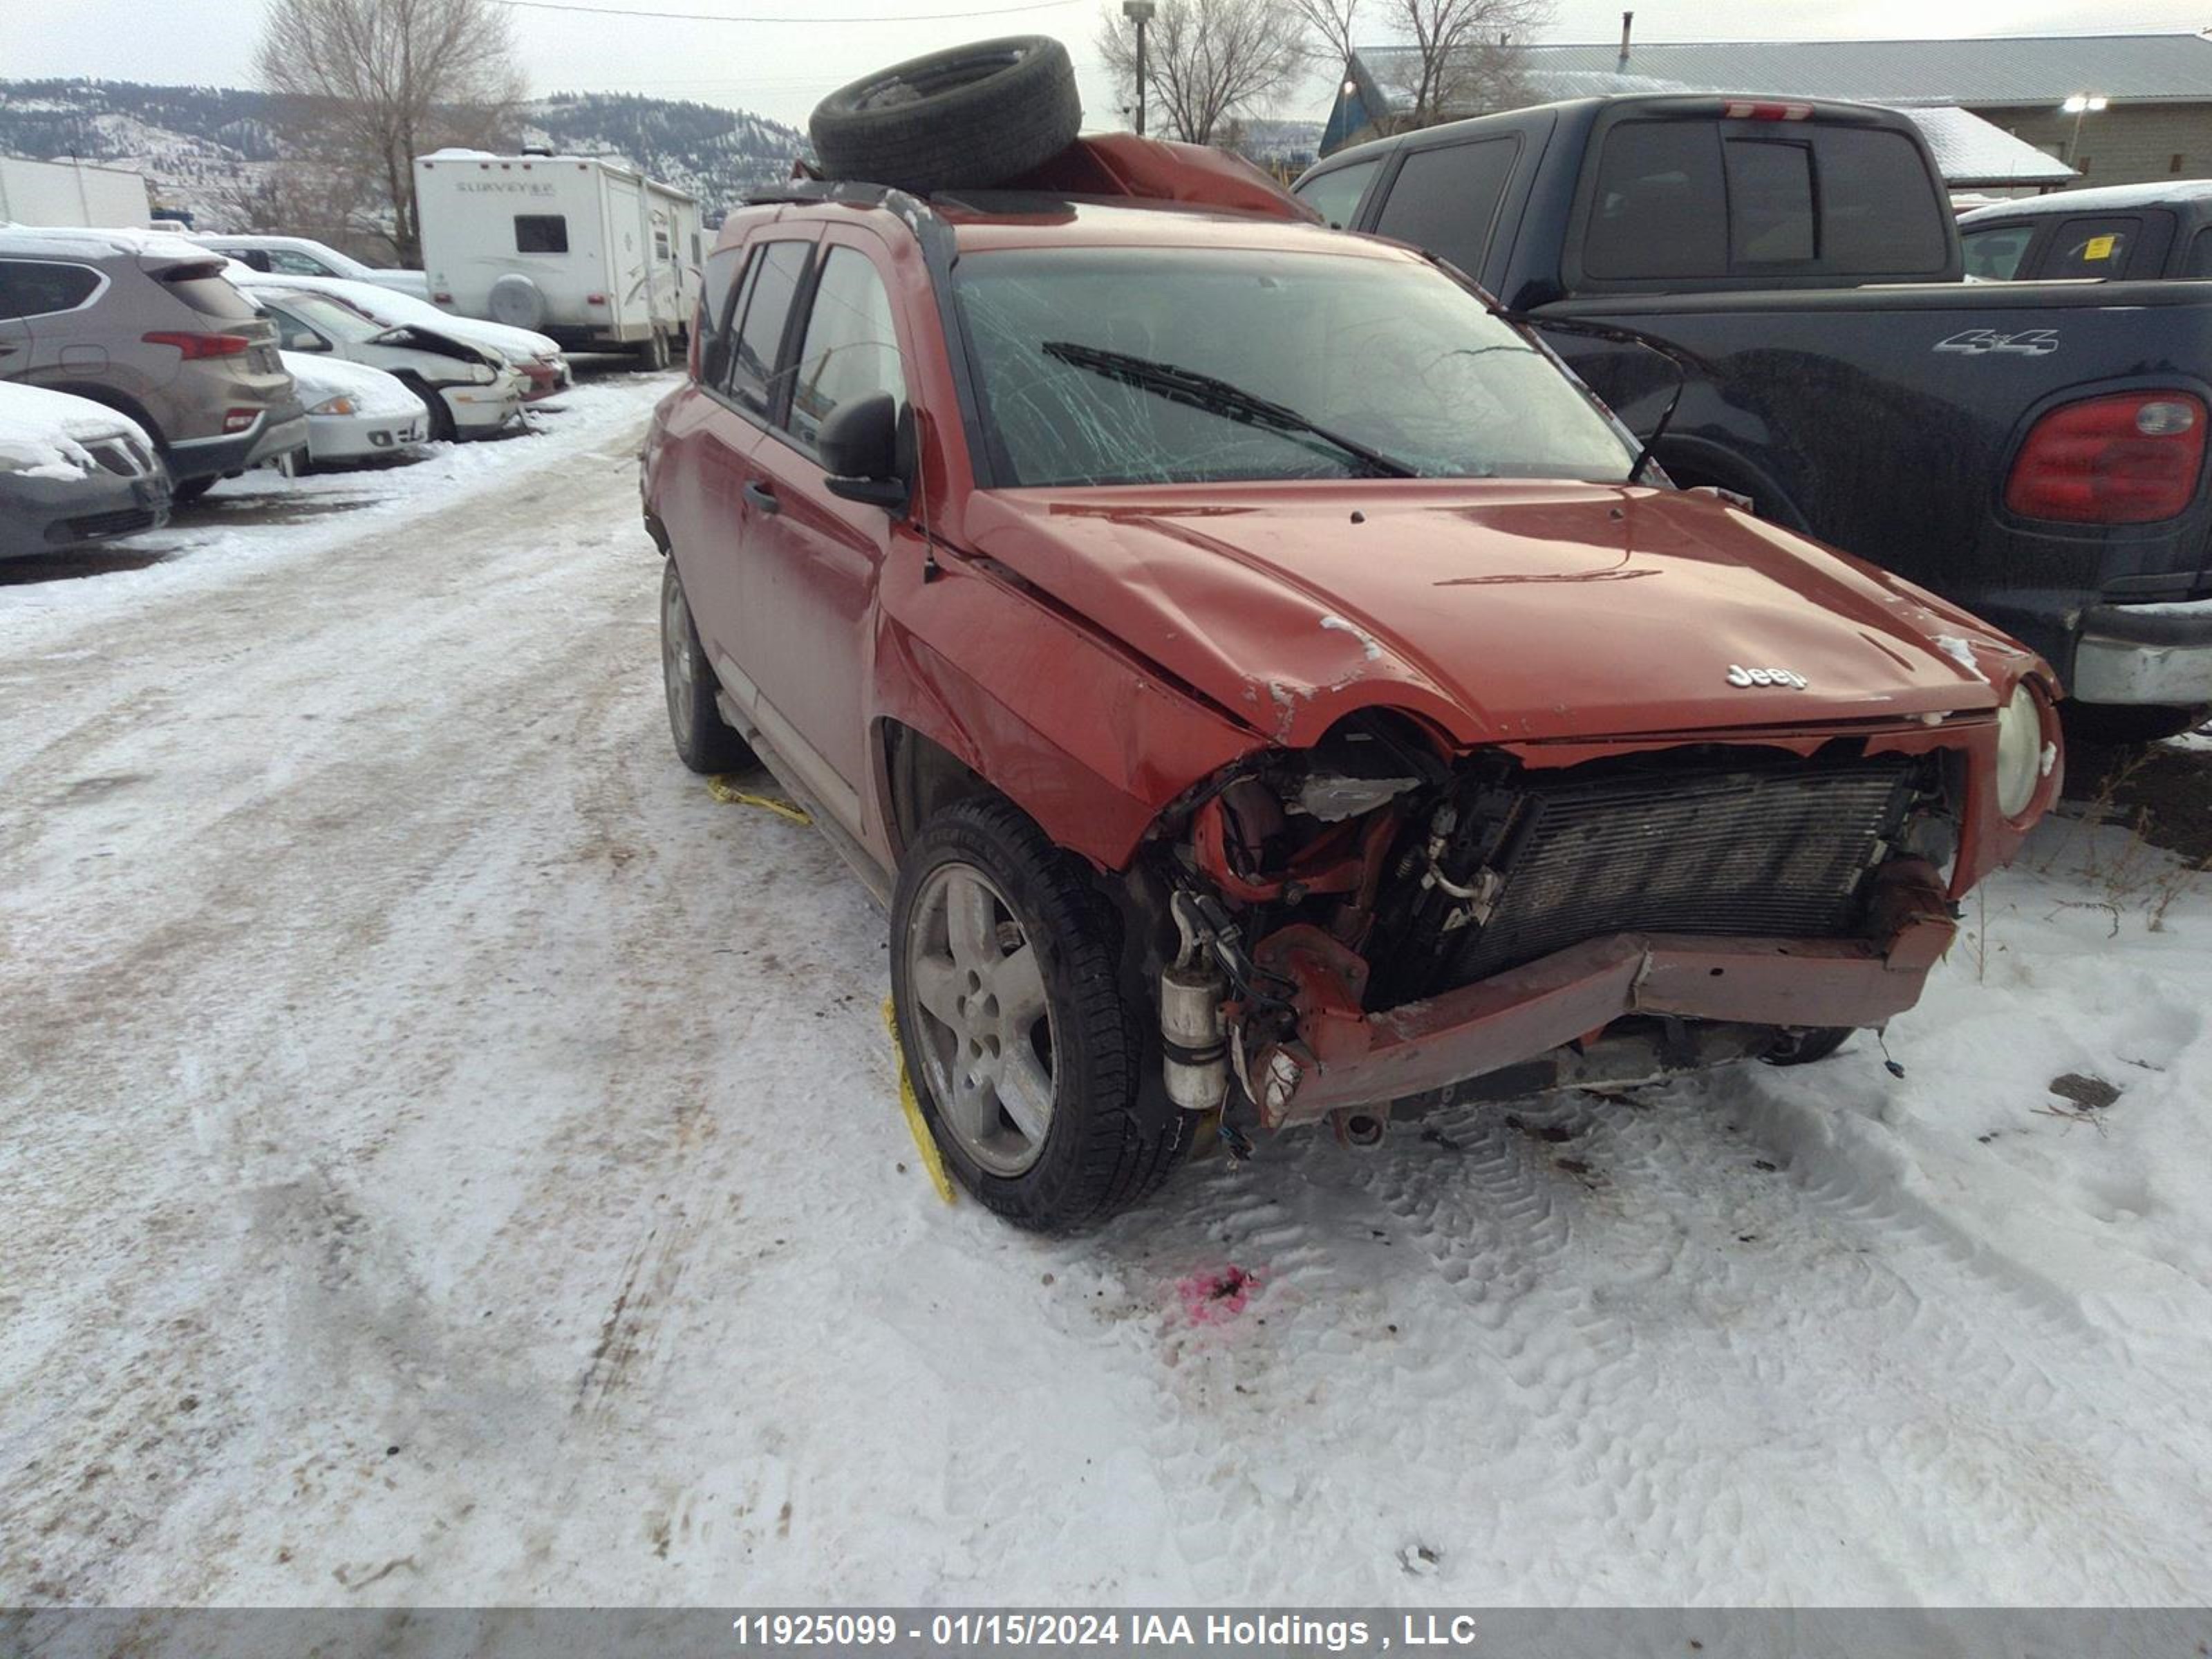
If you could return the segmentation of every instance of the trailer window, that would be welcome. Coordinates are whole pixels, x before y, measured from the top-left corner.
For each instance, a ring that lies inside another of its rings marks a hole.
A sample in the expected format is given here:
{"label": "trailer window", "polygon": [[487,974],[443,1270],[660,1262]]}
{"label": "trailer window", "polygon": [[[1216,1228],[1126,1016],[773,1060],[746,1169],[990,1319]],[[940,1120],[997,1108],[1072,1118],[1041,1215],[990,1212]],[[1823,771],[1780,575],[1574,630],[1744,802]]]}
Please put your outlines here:
{"label": "trailer window", "polygon": [[528,253],[564,253],[569,251],[565,215],[523,215],[514,217],[516,252]]}
{"label": "trailer window", "polygon": [[839,405],[880,391],[903,403],[906,392],[890,301],[884,283],[870,259],[854,248],[831,248],[817,283],[793,377],[793,398],[788,423],[792,436],[811,450],[822,423]]}
{"label": "trailer window", "polygon": [[93,268],[76,264],[32,261],[0,261],[0,317],[28,317],[70,311],[85,302],[100,288],[100,276]]}
{"label": "trailer window", "polygon": [[736,337],[731,389],[739,404],[757,415],[766,415],[773,400],[772,386],[790,312],[811,250],[811,243],[787,240],[768,243],[756,256],[747,281],[742,320]]}

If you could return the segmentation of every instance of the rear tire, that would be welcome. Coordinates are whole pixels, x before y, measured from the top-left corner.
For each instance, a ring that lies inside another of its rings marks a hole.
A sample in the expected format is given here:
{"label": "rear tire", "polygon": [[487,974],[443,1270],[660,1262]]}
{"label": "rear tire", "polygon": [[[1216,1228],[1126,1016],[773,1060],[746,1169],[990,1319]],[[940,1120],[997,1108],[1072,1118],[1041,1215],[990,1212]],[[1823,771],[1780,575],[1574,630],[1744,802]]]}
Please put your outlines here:
{"label": "rear tire", "polygon": [[688,605],[673,556],[665,556],[660,607],[664,685],[672,734],[679,759],[693,772],[706,775],[749,770],[759,763],[750,746],[722,718],[714,697],[717,684]]}
{"label": "rear tire", "polygon": [[641,343],[637,352],[638,360],[642,368],[648,372],[660,372],[669,368],[672,361],[670,345],[666,335],[656,331],[647,342]]}
{"label": "rear tire", "polygon": [[927,55],[874,73],[832,93],[816,106],[809,129],[826,178],[881,184],[914,191],[993,186],[1028,173],[1065,149],[1077,137],[1083,112],[1066,50],[1047,36],[996,39]]}
{"label": "rear tire", "polygon": [[1119,921],[1081,865],[1005,800],[980,796],[956,803],[931,818],[910,844],[900,867],[890,921],[892,989],[902,1059],[926,1121],[951,1172],[988,1209],[1024,1229],[1060,1234],[1096,1225],[1146,1198],[1164,1182],[1187,1146],[1193,1119],[1141,1087],[1142,1034],[1118,979]]}
{"label": "rear tire", "polygon": [[174,482],[171,495],[173,502],[189,502],[196,501],[207,494],[219,480],[216,474]]}

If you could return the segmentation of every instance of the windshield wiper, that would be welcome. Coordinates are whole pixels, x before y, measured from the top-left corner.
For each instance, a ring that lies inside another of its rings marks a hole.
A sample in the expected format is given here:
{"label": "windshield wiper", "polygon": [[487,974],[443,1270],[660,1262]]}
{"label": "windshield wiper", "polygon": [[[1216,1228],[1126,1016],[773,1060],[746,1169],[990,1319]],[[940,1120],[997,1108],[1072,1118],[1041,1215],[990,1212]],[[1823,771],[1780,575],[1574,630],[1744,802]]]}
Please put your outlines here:
{"label": "windshield wiper", "polygon": [[1329,429],[1295,410],[1216,378],[1172,364],[1068,341],[1048,341],[1039,348],[1047,355],[1072,365],[1204,411],[1263,428],[1314,436],[1350,455],[1382,476],[1409,478],[1419,476],[1415,468],[1360,441]]}

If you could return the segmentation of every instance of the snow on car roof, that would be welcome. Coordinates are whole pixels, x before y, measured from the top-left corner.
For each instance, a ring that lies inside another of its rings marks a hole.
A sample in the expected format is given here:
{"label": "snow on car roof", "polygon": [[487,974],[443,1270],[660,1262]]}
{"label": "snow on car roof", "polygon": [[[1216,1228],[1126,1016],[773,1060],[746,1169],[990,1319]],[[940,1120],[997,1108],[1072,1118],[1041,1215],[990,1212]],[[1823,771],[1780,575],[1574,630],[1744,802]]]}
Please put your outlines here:
{"label": "snow on car roof", "polygon": [[205,261],[216,257],[211,250],[173,233],[131,228],[38,227],[10,225],[0,229],[0,245],[13,254],[46,253],[93,258],[125,252],[144,257]]}

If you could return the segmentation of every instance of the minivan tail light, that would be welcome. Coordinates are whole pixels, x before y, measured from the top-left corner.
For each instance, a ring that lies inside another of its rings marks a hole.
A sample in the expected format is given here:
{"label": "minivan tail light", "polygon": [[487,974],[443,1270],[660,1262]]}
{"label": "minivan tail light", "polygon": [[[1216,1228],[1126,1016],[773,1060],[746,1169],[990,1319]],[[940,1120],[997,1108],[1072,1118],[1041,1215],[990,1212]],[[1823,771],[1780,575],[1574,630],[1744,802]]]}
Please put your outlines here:
{"label": "minivan tail light", "polygon": [[2154,391],[2108,395],[2062,406],[2042,416],[2028,434],[2012,468],[2004,501],[2009,511],[2024,518],[2072,523],[2138,524],[2172,519],[2185,510],[2196,495],[2206,447],[2207,409],[2202,399],[2185,392]]}
{"label": "minivan tail light", "polygon": [[252,343],[248,337],[226,333],[200,333],[173,331],[153,331],[141,336],[143,343],[171,346],[179,350],[185,360],[197,360],[241,356],[250,351]]}

